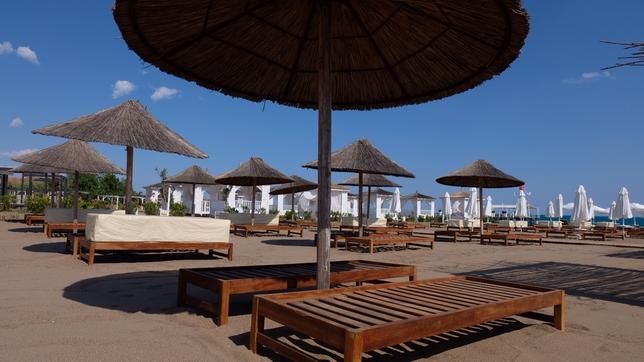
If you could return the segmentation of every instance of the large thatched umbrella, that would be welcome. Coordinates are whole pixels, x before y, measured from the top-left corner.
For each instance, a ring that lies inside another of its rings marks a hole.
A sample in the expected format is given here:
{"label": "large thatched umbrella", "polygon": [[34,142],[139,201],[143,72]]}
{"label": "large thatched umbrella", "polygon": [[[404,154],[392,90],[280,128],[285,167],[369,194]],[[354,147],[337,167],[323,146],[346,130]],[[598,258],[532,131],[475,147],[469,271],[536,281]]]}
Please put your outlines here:
{"label": "large thatched umbrella", "polygon": [[[478,160],[463,168],[444,176],[437,178],[436,182],[445,185],[467,187],[475,187],[479,188],[479,199],[480,227],[480,234],[482,242],[483,228],[483,188],[501,188],[518,187],[524,185],[524,182],[500,170],[485,160]],[[476,200],[470,200],[470,202],[476,202]]]}
{"label": "large thatched umbrella", "polygon": [[242,2],[235,0],[210,1],[196,0],[167,0],[163,2],[136,0],[116,0],[114,16],[125,41],[144,61],[154,64],[162,70],[222,93],[255,101],[269,100],[292,106],[318,109],[318,159],[320,163],[318,174],[318,288],[328,288],[330,284],[330,191],[331,117],[332,109],[373,109],[419,103],[442,98],[473,88],[505,70],[518,55],[528,33],[528,18],[519,0],[499,0],[485,1],[455,0],[438,3],[428,0],[410,2],[389,0],[358,1],[302,0]]}
{"label": "large thatched umbrella", "polygon": [[133,153],[135,148],[171,153],[197,158],[208,158],[207,154],[200,150],[152,116],[143,105],[134,100],[129,100],[119,105],[91,114],[86,115],[61,123],[34,130],[32,132],[38,134],[57,136],[91,142],[98,142],[126,146],[127,162],[125,201],[127,214],[132,212]]}
{"label": "large thatched umbrella", "polygon": [[193,165],[176,175],[168,178],[163,181],[163,183],[178,184],[188,184],[192,185],[192,205],[191,213],[193,217],[195,214],[195,191],[196,185],[213,185],[218,184],[215,177],[197,165]]}
{"label": "large thatched umbrella", "polygon": [[40,150],[35,152],[20,156],[13,157],[12,159],[18,162],[54,168],[55,169],[66,169],[74,172],[74,191],[73,210],[74,223],[76,223],[78,218],[79,179],[80,173],[106,173],[125,174],[124,170],[110,161],[90,145],[86,142],[75,140],[70,140],[65,143]]}
{"label": "large thatched umbrella", "polygon": [[[357,140],[351,144],[333,153],[330,158],[330,169],[333,171],[358,173],[358,195],[359,199],[358,206],[358,214],[359,234],[361,237],[363,232],[362,227],[363,223],[362,212],[363,195],[362,188],[365,184],[364,175],[369,174],[385,175],[405,177],[415,177],[412,173],[406,170],[390,159],[374,146],[367,140]],[[318,168],[318,161],[312,161],[302,166],[308,168]]]}
{"label": "large thatched umbrella", "polygon": [[226,185],[243,186],[252,186],[251,224],[254,224],[255,206],[255,194],[256,186],[261,185],[281,184],[294,182],[294,180],[275,169],[266,163],[260,157],[252,157],[235,169],[217,177],[217,183]]}
{"label": "large thatched umbrella", "polygon": [[[400,185],[386,178],[385,176],[377,174],[367,174],[363,175],[362,186],[368,186],[367,199],[367,219],[370,214],[370,209],[371,187],[401,187]],[[339,183],[339,185],[352,186],[360,186],[360,179],[359,174],[351,177]]]}
{"label": "large thatched umbrella", "polygon": [[291,194],[291,205],[292,219],[296,218],[295,217],[295,208],[294,197],[295,193],[298,193],[312,190],[317,189],[317,184],[296,175],[290,175],[291,179],[294,181],[287,185],[278,187],[270,192],[270,195],[280,195]]}
{"label": "large thatched umbrella", "polygon": [[[56,173],[73,173],[73,170],[64,169],[60,168],[55,168],[24,163],[10,170],[11,172],[23,174],[23,181],[24,179],[24,174],[52,174],[51,202],[51,206],[54,207],[55,205],[55,189]],[[48,185],[46,181],[45,184],[45,191],[47,192]],[[60,194],[59,199],[60,201]]]}

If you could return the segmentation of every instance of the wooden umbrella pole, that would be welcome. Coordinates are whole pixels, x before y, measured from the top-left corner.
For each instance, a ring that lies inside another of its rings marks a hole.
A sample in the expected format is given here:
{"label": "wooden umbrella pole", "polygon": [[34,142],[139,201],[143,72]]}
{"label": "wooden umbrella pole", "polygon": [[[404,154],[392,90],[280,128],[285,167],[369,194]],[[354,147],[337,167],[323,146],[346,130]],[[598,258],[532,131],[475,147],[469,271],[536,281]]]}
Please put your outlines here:
{"label": "wooden umbrella pole", "polygon": [[194,217],[195,215],[195,194],[196,186],[193,182],[192,187],[192,203],[191,216]]}
{"label": "wooden umbrella pole", "polygon": [[292,221],[295,221],[295,214],[294,197],[295,193],[293,191],[291,194],[291,214],[292,212],[291,217]]}
{"label": "wooden umbrella pole", "polygon": [[133,180],[133,146],[126,146],[127,157],[126,174],[125,197],[125,206],[126,214],[133,214],[132,206]]}
{"label": "wooden umbrella pole", "polygon": [[319,37],[318,50],[318,208],[317,212],[318,222],[317,267],[317,289],[330,289],[330,192],[331,171],[330,166],[332,128],[331,114],[332,110],[331,61],[331,20],[330,16],[331,8],[330,0],[320,0],[318,4],[319,22],[318,32]]}
{"label": "wooden umbrella pole", "polygon": [[479,210],[480,228],[480,232],[479,234],[481,243],[483,240],[484,217],[483,200],[483,188],[479,186]]}
{"label": "wooden umbrella pole", "polygon": [[255,193],[256,185],[256,181],[257,180],[253,179],[253,183],[251,193],[252,194],[251,198],[252,202],[251,207],[251,225],[254,225],[255,209],[255,202],[256,198]]}
{"label": "wooden umbrella pole", "polygon": [[74,173],[74,187],[73,208],[73,218],[74,228],[73,233],[76,234],[78,230],[76,226],[78,222],[78,215],[79,193],[79,180],[80,174],[77,170]]}
{"label": "wooden umbrella pole", "polygon": [[49,180],[48,178],[49,174],[50,173],[46,172],[44,174],[44,197],[46,198],[48,197],[49,187]]}
{"label": "wooden umbrella pole", "polygon": [[55,181],[56,177],[56,173],[52,173],[52,177],[51,194],[51,206],[54,207],[55,207],[56,194]]}
{"label": "wooden umbrella pole", "polygon": [[359,172],[358,176],[359,180],[358,185],[358,224],[359,228],[358,232],[360,237],[364,236],[363,235],[362,223],[363,219],[362,213],[363,205],[362,186],[363,188],[363,173]]}
{"label": "wooden umbrella pole", "polygon": [[366,186],[368,187],[367,198],[367,206],[366,219],[367,225],[368,225],[370,214],[370,210],[371,192],[371,186]]}

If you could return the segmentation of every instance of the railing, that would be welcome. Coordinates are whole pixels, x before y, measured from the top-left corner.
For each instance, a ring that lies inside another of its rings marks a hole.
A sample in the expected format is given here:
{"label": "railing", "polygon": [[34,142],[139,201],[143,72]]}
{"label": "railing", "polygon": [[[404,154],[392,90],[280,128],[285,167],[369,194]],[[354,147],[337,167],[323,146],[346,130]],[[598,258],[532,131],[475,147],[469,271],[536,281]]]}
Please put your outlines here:
{"label": "railing", "polygon": [[433,217],[433,214],[431,210],[429,209],[421,209],[420,212],[421,215],[432,215]]}
{"label": "railing", "polygon": [[[250,200],[236,199],[235,204],[236,208],[240,209],[247,208],[250,210],[252,207],[252,201]],[[261,201],[255,201],[255,210],[257,211],[261,209]]]}

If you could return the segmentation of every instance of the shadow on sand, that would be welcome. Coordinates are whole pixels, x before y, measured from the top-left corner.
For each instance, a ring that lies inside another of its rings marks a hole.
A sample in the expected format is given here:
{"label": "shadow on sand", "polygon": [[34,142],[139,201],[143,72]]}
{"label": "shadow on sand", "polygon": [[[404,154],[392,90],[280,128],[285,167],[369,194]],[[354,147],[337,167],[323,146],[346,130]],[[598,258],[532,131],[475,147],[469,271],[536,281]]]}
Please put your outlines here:
{"label": "shadow on sand", "polygon": [[42,225],[34,225],[36,226],[26,227],[8,229],[9,232],[20,233],[43,233],[43,229]]}
{"label": "shadow on sand", "polygon": [[623,258],[632,259],[644,259],[644,250],[637,250],[639,251],[634,251],[618,253],[607,254],[606,256],[611,257]]}
{"label": "shadow on sand", "polygon": [[313,240],[307,239],[297,239],[293,238],[285,239],[271,239],[267,238],[261,240],[261,243],[277,246],[305,246],[310,247],[315,245]]}
{"label": "shadow on sand", "polygon": [[[209,316],[196,309],[177,306],[177,287],[178,271],[174,270],[164,271],[138,272],[117,274],[81,280],[66,287],[63,291],[63,297],[89,306],[132,313],[140,312],[152,314],[173,314],[188,311],[193,314]],[[231,297],[230,316],[250,314],[252,295],[240,295]],[[214,294],[200,288],[189,286],[188,293],[205,299],[216,300]]]}
{"label": "shadow on sand", "polygon": [[[378,362],[401,361],[413,361],[423,358],[428,358],[446,351],[489,338],[530,326],[512,318],[505,318],[499,320],[486,323],[476,326],[442,334],[366,353],[369,357],[368,361]],[[283,327],[267,330],[268,334],[284,343],[296,348],[314,358],[340,360],[344,359],[341,353],[330,347],[321,344],[307,336],[296,334]],[[248,332],[230,337],[234,344],[248,346],[250,334]],[[274,361],[287,361],[284,358],[265,348],[260,348],[260,354]]]}
{"label": "shadow on sand", "polygon": [[544,262],[533,264],[519,265],[494,269],[480,270],[464,273],[489,278],[542,286],[550,288],[564,289],[567,294],[644,307],[644,271],[579,264],[552,262]]}
{"label": "shadow on sand", "polygon": [[23,250],[31,252],[42,253],[49,253],[66,254],[66,244],[64,240],[59,242],[54,242],[38,243],[25,246]]}

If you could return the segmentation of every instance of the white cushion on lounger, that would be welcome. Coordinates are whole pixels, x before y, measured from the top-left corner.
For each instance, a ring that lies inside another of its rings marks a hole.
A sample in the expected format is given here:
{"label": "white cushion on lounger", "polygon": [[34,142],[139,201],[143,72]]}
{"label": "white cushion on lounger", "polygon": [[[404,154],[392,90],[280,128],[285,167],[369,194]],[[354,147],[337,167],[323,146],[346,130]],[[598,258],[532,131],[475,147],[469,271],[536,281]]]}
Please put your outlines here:
{"label": "white cushion on lounger", "polygon": [[87,218],[86,235],[89,240],[103,242],[229,242],[229,233],[230,221],[197,217],[168,217],[154,216],[89,214]]}

